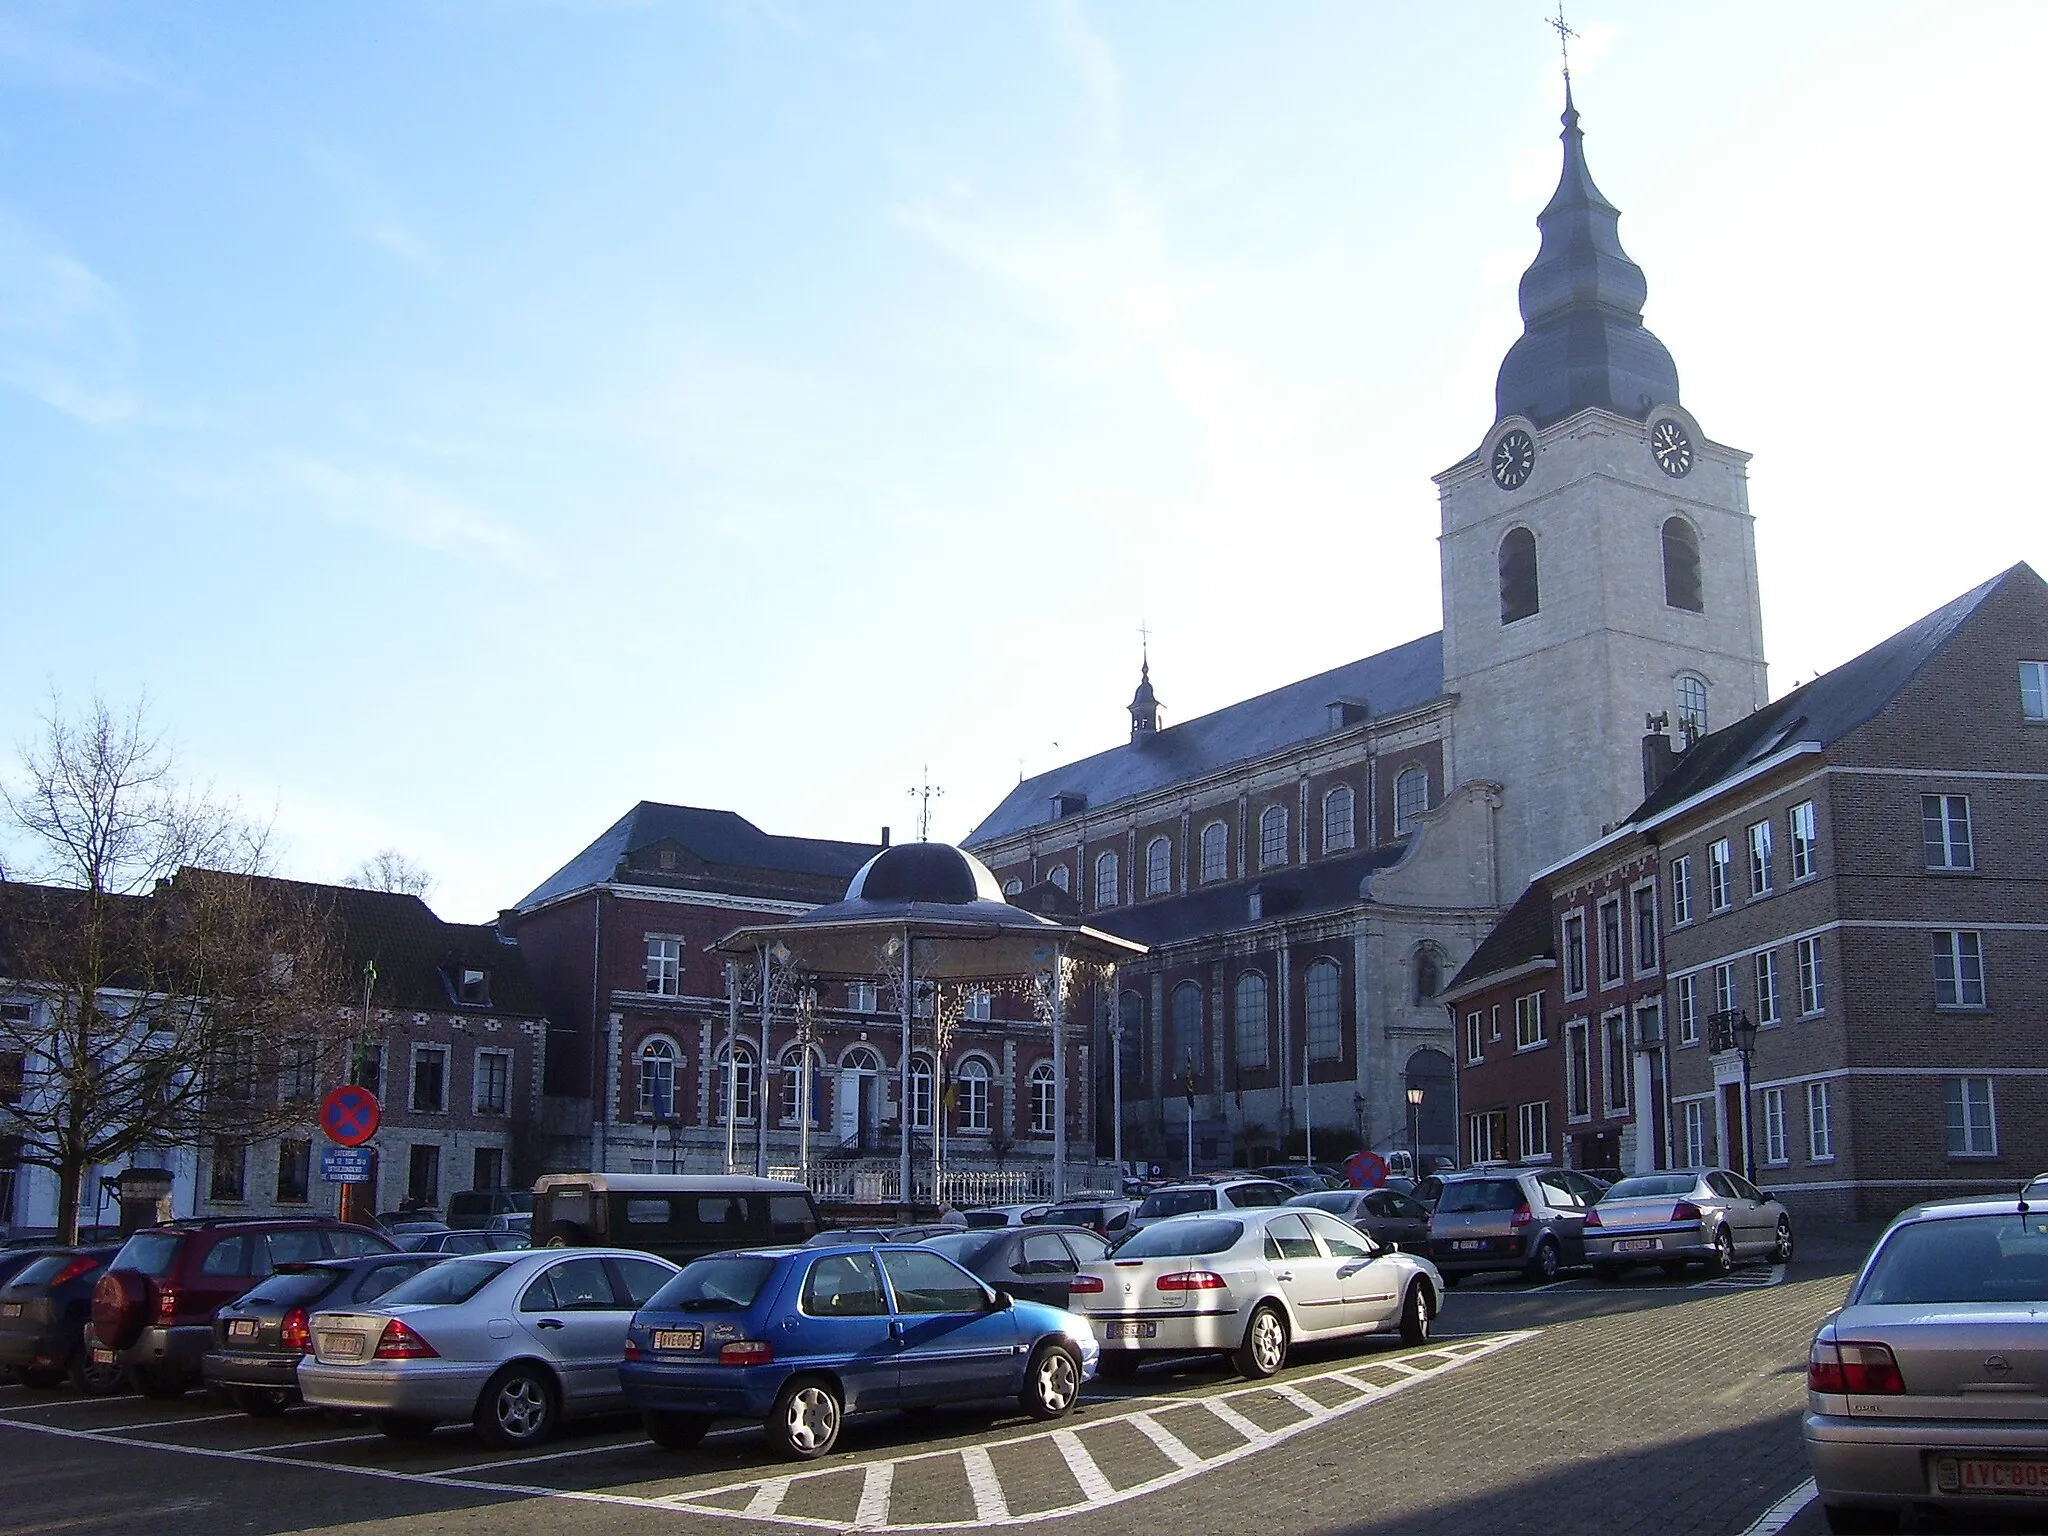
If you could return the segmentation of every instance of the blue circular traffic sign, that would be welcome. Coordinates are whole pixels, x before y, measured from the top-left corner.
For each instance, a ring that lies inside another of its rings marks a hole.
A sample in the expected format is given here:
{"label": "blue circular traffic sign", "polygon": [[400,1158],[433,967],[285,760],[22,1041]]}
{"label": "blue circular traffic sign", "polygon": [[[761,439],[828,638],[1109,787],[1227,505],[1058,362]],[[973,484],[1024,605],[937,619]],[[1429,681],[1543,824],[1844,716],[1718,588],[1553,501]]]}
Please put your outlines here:
{"label": "blue circular traffic sign", "polygon": [[343,1147],[358,1147],[374,1136],[381,1122],[381,1109],[376,1096],[365,1087],[351,1085],[331,1090],[321,1101],[320,1122],[324,1132],[330,1140]]}

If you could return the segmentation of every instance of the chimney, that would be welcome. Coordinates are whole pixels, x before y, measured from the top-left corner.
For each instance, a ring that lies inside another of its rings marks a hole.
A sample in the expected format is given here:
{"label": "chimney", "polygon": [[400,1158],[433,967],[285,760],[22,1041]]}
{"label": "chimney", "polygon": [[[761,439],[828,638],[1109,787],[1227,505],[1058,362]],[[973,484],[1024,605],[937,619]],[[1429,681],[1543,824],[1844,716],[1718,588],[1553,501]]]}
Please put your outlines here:
{"label": "chimney", "polygon": [[881,829],[880,844],[883,849],[887,849],[891,844],[891,828],[885,824]]}
{"label": "chimney", "polygon": [[1665,731],[1668,726],[1668,714],[1646,715],[1646,733],[1642,741],[1642,771],[1645,797],[1655,794],[1677,766],[1678,755]]}

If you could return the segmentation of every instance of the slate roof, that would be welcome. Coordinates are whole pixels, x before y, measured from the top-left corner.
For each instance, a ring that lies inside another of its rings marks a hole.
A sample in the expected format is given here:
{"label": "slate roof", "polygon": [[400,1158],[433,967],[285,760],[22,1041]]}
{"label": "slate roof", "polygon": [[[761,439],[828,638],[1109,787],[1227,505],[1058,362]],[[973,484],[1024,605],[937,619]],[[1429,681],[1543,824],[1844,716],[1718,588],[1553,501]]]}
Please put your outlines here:
{"label": "slate roof", "polygon": [[1479,979],[1514,970],[1533,961],[1556,958],[1552,918],[1552,898],[1548,883],[1540,879],[1532,882],[1458,971],[1445,991],[1450,994]]}
{"label": "slate roof", "polygon": [[881,848],[871,845],[768,834],[734,812],[642,801],[598,838],[516,904],[516,911],[527,912],[556,898],[611,879],[621,860],[655,844],[669,840],[687,849],[708,865],[834,878],[846,882]]}
{"label": "slate roof", "polygon": [[1058,793],[1082,794],[1090,812],[1203,777],[1328,733],[1327,706],[1338,699],[1367,703],[1376,717],[1402,713],[1443,695],[1442,637],[1440,631],[1161,730],[1141,744],[1126,743],[1021,782],[963,842],[971,849],[1054,820],[1051,800]]}
{"label": "slate roof", "polygon": [[1825,747],[1859,727],[1890,703],[1999,587],[2013,580],[2040,581],[2024,562],[1983,583],[1840,666],[1697,743],[1683,755],[1667,780],[1631,814],[1625,825],[1639,824],[1705,791],[1782,746],[1809,740]]}
{"label": "slate roof", "polygon": [[[1351,908],[1363,900],[1366,881],[1373,872],[1399,862],[1407,850],[1405,845],[1392,845],[1350,856],[1269,872],[1256,878],[1194,891],[1187,895],[1089,914],[1090,927],[1152,947],[1206,937],[1277,920]],[[1250,916],[1250,894],[1256,887],[1262,894],[1262,918],[1255,920]]]}

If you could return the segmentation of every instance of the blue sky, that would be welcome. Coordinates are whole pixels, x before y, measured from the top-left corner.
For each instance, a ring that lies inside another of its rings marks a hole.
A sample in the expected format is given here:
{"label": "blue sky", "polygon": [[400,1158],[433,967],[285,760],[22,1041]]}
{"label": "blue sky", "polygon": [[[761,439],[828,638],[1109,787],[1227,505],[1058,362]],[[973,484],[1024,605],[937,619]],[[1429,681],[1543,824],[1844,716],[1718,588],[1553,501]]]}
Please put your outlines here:
{"label": "blue sky", "polygon": [[[522,895],[641,797],[734,808],[770,830],[854,839],[910,830],[923,767],[942,788],[933,834],[959,838],[1018,778],[1122,739],[1143,621],[1169,723],[1438,627],[1433,474],[1479,444],[1558,153],[1556,46],[1536,4],[620,4],[0,4],[0,741],[29,736],[50,694],[150,699],[188,774],[276,819],[290,873],[335,879],[386,845],[431,869],[444,913],[475,919]],[[2038,61],[2048,55],[2048,8],[1615,4],[1577,6],[1574,75],[1593,169],[1651,286],[1646,319],[1676,355],[1684,400],[1712,437],[1750,450],[1768,650],[1780,693],[2020,558],[2043,569]]]}

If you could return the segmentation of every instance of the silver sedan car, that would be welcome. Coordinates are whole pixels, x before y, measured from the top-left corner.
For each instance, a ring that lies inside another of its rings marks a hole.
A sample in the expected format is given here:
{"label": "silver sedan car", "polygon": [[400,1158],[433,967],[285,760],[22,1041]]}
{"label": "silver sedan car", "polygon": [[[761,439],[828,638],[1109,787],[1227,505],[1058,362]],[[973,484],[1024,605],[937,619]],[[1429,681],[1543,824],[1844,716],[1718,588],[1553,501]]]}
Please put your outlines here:
{"label": "silver sedan car", "polygon": [[2008,1196],[1922,1205],[1899,1215],[1867,1258],[1841,1310],[1821,1325],[1810,1347],[1804,1439],[1830,1531],[1896,1529],[1901,1515],[1939,1514],[1943,1528],[2048,1528],[2048,1212],[2041,1204]]}
{"label": "silver sedan car", "polygon": [[372,1310],[316,1312],[310,1320],[313,1350],[298,1366],[298,1385],[308,1405],[369,1413],[384,1434],[399,1439],[423,1439],[445,1420],[469,1420],[485,1440],[500,1447],[522,1447],[546,1439],[563,1417],[624,1408],[618,1372],[630,1317],[678,1270],[665,1260],[631,1250],[550,1248],[449,1258],[387,1292]]}
{"label": "silver sedan car", "polygon": [[1705,1263],[1712,1272],[1725,1275],[1742,1258],[1788,1263],[1795,1252],[1792,1221],[1783,1204],[1727,1169],[1688,1169],[1626,1177],[1613,1184],[1586,1212],[1584,1231],[1586,1258],[1600,1278],[1613,1279],[1630,1263],[1656,1263],[1675,1274],[1691,1262]]}

